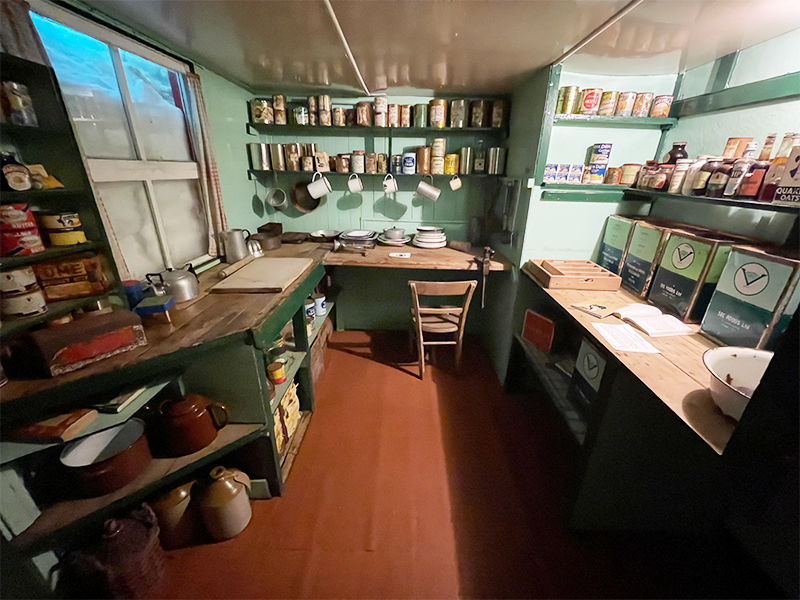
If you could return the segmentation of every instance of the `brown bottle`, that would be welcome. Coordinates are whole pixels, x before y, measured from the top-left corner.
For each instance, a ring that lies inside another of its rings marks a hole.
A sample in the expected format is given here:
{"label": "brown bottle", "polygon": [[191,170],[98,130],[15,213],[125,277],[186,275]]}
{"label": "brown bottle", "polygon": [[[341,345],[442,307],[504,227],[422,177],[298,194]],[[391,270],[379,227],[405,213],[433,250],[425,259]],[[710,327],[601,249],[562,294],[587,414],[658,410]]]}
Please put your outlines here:
{"label": "brown bottle", "polygon": [[711,197],[718,198],[722,197],[725,187],[727,184],[736,159],[726,159],[717,167],[708,180],[706,190],[705,197]]}
{"label": "brown bottle", "polygon": [[688,142],[674,142],[672,148],[669,153],[664,156],[664,164],[676,164],[678,159],[688,158],[688,154],[685,148]]}
{"label": "brown bottle", "polygon": [[757,161],[752,164],[749,169],[743,176],[739,185],[737,198],[748,199],[756,199],[765,175],[771,165],[770,158],[771,154],[777,134],[769,134],[767,138]]}
{"label": "brown bottle", "polygon": [[710,178],[714,172],[722,163],[722,157],[710,157],[698,172],[692,183],[692,190],[691,192],[693,196],[705,196],[707,187]]}

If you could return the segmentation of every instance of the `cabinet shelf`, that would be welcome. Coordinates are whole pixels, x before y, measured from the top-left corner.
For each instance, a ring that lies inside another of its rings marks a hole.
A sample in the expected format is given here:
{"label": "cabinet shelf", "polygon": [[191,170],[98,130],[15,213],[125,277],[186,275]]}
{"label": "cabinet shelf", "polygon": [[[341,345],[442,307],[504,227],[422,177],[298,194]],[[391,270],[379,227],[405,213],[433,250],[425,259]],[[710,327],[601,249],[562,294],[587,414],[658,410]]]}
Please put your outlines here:
{"label": "cabinet shelf", "polygon": [[72,135],[71,129],[65,128],[59,128],[43,126],[23,126],[10,123],[0,123],[0,132],[4,137],[7,136],[19,139],[27,137],[34,138],[45,137],[55,135]]}
{"label": "cabinet shelf", "polygon": [[312,346],[327,319],[331,316],[334,306],[334,302],[326,301],[326,314],[322,316],[316,316],[312,324],[312,332],[308,339],[308,344],[309,348]]}
{"label": "cabinet shelf", "polygon": [[796,216],[800,215],[800,206],[783,206],[770,203],[739,199],[718,198],[714,198],[702,196],[687,196],[630,188],[625,188],[625,195],[633,197],[637,200],[654,202],[658,200],[670,200],[711,204],[730,207],[747,208],[757,210],[785,213],[792,214]]}
{"label": "cabinet shelf", "polygon": [[269,135],[291,135],[330,136],[346,136],[399,137],[422,136],[440,137],[454,135],[489,135],[501,137],[506,137],[506,129],[489,127],[477,128],[469,127],[463,128],[405,127],[339,126],[281,125],[257,123],[247,123],[248,130],[253,130],[259,133]]}
{"label": "cabinet shelf", "polygon": [[85,194],[86,190],[66,189],[53,189],[35,190],[34,189],[23,191],[3,191],[0,195],[0,201],[3,204],[40,202],[46,199],[59,198]]}
{"label": "cabinet shelf", "polygon": [[270,405],[270,409],[271,413],[275,413],[281,400],[292,383],[296,374],[304,361],[307,353],[290,349],[285,355],[287,355],[287,363],[285,366],[286,377],[285,381],[275,386],[275,396]]}
{"label": "cabinet shelf", "polygon": [[554,192],[567,192],[578,191],[591,193],[594,192],[600,192],[617,191],[622,192],[628,189],[626,185],[612,184],[585,184],[563,183],[549,183],[545,182],[541,186],[544,190]]}
{"label": "cabinet shelf", "polygon": [[103,248],[104,244],[92,241],[88,241],[84,243],[65,246],[57,246],[46,248],[43,252],[27,255],[15,257],[5,257],[0,260],[0,271],[5,272],[47,260],[58,258],[86,251]]}
{"label": "cabinet shelf", "polygon": [[49,320],[63,316],[87,305],[109,296],[109,294],[47,303],[47,310],[43,313],[26,317],[18,318],[11,320],[4,320],[0,332],[0,337],[5,337],[22,331],[41,324]]}
{"label": "cabinet shelf", "polygon": [[311,411],[302,411],[299,423],[291,439],[284,448],[280,456],[281,468],[281,480],[285,483],[305,434],[312,415]]}
{"label": "cabinet shelf", "polygon": [[640,129],[658,129],[665,130],[674,127],[677,123],[677,119],[666,117],[662,118],[642,117],[628,117],[555,114],[554,119],[554,126],[613,128]]}

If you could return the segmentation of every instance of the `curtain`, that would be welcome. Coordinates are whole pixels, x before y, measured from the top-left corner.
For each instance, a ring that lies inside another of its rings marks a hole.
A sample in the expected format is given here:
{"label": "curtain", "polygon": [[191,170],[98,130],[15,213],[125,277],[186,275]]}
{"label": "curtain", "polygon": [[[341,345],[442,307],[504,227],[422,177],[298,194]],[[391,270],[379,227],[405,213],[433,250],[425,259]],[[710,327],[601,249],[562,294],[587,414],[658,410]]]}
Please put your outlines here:
{"label": "curtain", "polygon": [[207,112],[201,89],[200,77],[194,73],[185,74],[186,88],[186,115],[193,147],[200,171],[199,179],[201,191],[207,210],[207,216],[209,224],[208,243],[208,252],[212,257],[221,254],[219,239],[220,232],[228,228],[223,206],[218,172],[211,139]]}
{"label": "curtain", "polygon": [[22,0],[0,0],[0,51],[50,67],[49,60],[37,32],[29,15],[29,4]]}

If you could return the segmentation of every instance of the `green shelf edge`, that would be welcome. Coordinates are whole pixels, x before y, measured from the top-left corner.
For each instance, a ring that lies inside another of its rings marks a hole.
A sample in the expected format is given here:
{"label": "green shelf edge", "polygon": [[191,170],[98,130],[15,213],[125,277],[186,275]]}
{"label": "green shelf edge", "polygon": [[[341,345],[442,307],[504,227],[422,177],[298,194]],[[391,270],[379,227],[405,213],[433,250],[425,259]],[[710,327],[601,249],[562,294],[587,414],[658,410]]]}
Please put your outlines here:
{"label": "green shelf edge", "polygon": [[[248,177],[265,178],[270,177],[273,173],[277,176],[302,176],[313,177],[314,172],[306,171],[292,171],[284,170],[280,171],[248,169]],[[506,175],[498,174],[472,173],[470,174],[458,174],[459,178],[479,179],[484,178],[499,178]],[[326,177],[341,177],[348,178],[354,173],[343,173],[332,171],[321,173]],[[420,178],[429,176],[428,174],[417,173],[413,174],[391,174],[395,178],[409,178],[416,177]],[[359,177],[379,177],[384,178],[389,173],[358,173]],[[430,177],[441,177],[452,178],[454,174],[437,174]]]}
{"label": "green shelf edge", "polygon": [[49,320],[63,316],[71,312],[98,300],[109,297],[113,291],[102,295],[92,296],[83,298],[47,303],[47,311],[40,314],[7,321],[4,321],[0,330],[0,339],[24,330],[41,324]]}
{"label": "green shelf edge", "polygon": [[275,397],[270,403],[270,411],[273,415],[278,407],[282,399],[293,382],[295,376],[301,367],[307,353],[302,351],[290,350],[289,353],[291,360],[285,368],[286,372],[286,380],[280,384],[275,385]]}
{"label": "green shelf edge", "polygon": [[800,72],[795,72],[764,80],[728,88],[702,95],[674,101],[671,108],[670,116],[676,118],[688,117],[757,104],[774,102],[796,98],[800,98]]}
{"label": "green shelf edge", "polygon": [[677,125],[677,118],[626,117],[606,116],[574,115],[556,114],[554,117],[554,126],[586,127],[627,128],[638,129],[669,129]]}
{"label": "green shelf edge", "polygon": [[625,194],[635,196],[646,201],[668,200],[712,204],[727,207],[732,207],[792,214],[796,216],[800,216],[800,206],[789,206],[777,205],[770,203],[735,199],[713,198],[702,196],[687,196],[629,188],[625,188]]}
{"label": "green shelf edge", "polygon": [[506,127],[498,128],[475,128],[467,127],[463,128],[403,127],[349,126],[342,127],[311,125],[282,125],[266,124],[247,122],[248,131],[254,131],[267,135],[292,135],[305,134],[311,136],[351,136],[356,137],[363,135],[382,137],[436,136],[461,135],[490,135],[506,137],[507,131]]}
{"label": "green shelf edge", "polygon": [[100,242],[90,241],[84,243],[66,246],[58,246],[46,248],[43,252],[17,257],[5,257],[0,260],[0,271],[4,272],[16,269],[43,261],[97,249],[104,248],[104,244]]}

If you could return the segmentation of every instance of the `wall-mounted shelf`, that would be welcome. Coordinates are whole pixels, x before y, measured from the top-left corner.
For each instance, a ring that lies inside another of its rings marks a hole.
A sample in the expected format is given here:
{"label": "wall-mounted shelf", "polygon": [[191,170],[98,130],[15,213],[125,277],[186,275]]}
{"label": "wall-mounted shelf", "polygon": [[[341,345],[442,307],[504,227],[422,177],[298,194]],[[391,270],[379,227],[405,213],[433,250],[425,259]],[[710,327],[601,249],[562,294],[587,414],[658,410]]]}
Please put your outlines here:
{"label": "wall-mounted shelf", "polygon": [[506,128],[441,128],[427,127],[423,128],[411,127],[339,126],[281,125],[254,123],[247,123],[248,133],[254,136],[253,131],[268,135],[297,135],[320,136],[342,136],[403,137],[419,136],[444,137],[451,135],[490,135],[500,137],[505,137],[507,133]]}
{"label": "wall-mounted shelf", "polygon": [[[311,178],[314,173],[306,171],[275,171],[257,170],[249,169],[248,174],[250,179],[256,178],[261,179],[271,176],[273,173],[282,176],[304,176]],[[505,175],[499,175],[480,173],[482,174],[458,174],[459,178],[478,179],[500,178]],[[330,171],[321,173],[326,177],[343,178],[349,178],[352,173],[342,173]],[[420,178],[429,176],[419,173],[414,174],[393,174],[393,178]],[[358,176],[371,178],[376,177],[385,178],[388,173],[359,173]],[[440,177],[452,178],[453,174],[430,175],[435,178]]]}
{"label": "wall-mounted shelf", "polygon": [[577,115],[569,114],[556,114],[554,117],[554,126],[586,127],[619,128],[634,129],[658,129],[665,130],[674,127],[677,123],[677,119],[673,118],[629,117],[605,116]]}
{"label": "wall-mounted shelf", "polygon": [[624,190],[626,196],[630,196],[641,201],[673,200],[678,201],[703,203],[724,206],[793,214],[796,216],[800,216],[800,207],[796,206],[783,206],[770,203],[738,199],[718,198],[714,198],[702,196],[687,196],[629,188]]}
{"label": "wall-mounted shelf", "polygon": [[103,248],[104,244],[92,241],[88,241],[84,243],[65,246],[56,246],[47,248],[42,252],[28,255],[2,258],[2,263],[0,263],[0,271],[5,272],[47,260],[52,259],[59,258],[73,254]]}
{"label": "wall-mounted shelf", "polygon": [[32,202],[39,202],[49,199],[81,195],[86,194],[85,190],[59,189],[47,189],[45,190],[9,191],[3,191],[0,195],[0,200],[3,204],[20,203],[28,204]]}
{"label": "wall-mounted shelf", "polygon": [[551,191],[566,191],[597,192],[618,191],[622,192],[629,188],[624,185],[600,184],[581,184],[559,183],[546,183],[542,183],[542,188]]}
{"label": "wall-mounted shelf", "polygon": [[11,320],[4,320],[0,332],[0,337],[4,337],[41,324],[49,320],[63,316],[108,296],[108,294],[88,297],[47,303],[47,311],[43,313],[27,317],[18,318]]}

